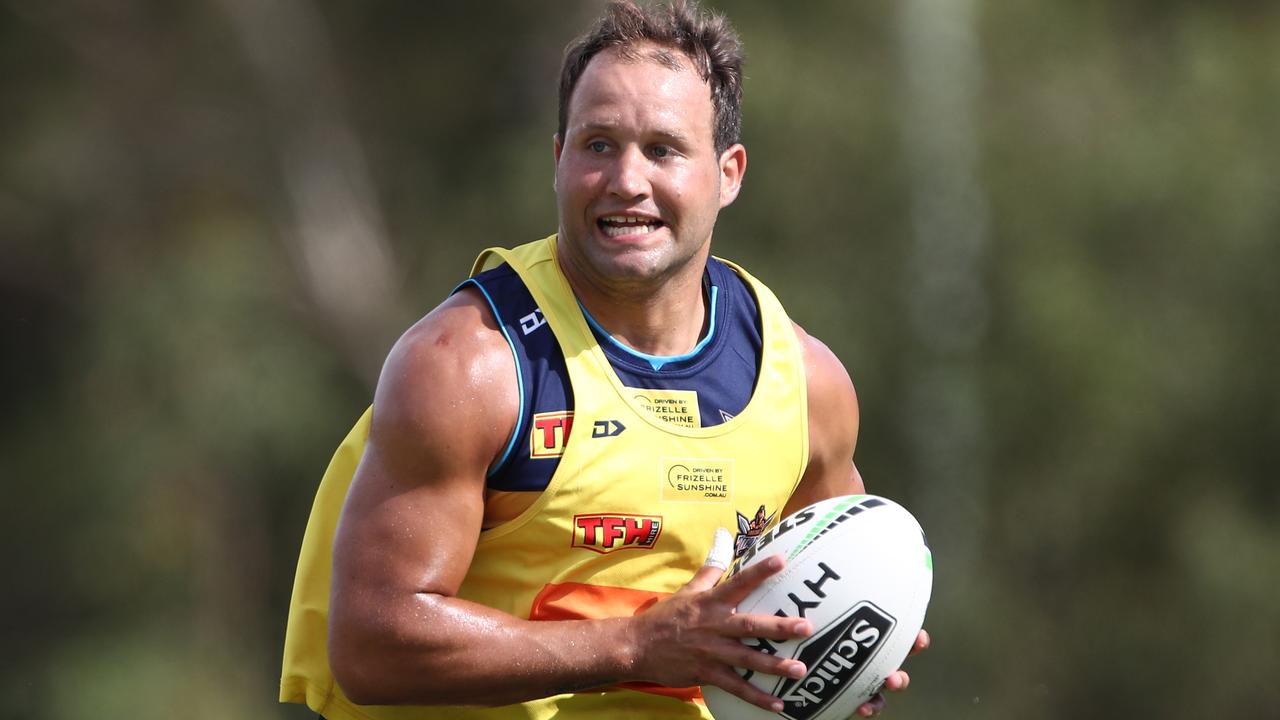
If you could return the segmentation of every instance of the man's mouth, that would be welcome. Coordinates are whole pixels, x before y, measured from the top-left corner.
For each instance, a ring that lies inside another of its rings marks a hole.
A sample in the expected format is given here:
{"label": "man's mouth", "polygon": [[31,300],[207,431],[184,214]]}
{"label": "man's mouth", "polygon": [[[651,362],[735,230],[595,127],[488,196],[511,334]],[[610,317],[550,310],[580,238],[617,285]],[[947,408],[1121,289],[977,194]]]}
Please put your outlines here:
{"label": "man's mouth", "polygon": [[625,215],[607,215],[597,219],[597,225],[606,236],[613,238],[651,233],[664,226],[662,221],[649,217]]}

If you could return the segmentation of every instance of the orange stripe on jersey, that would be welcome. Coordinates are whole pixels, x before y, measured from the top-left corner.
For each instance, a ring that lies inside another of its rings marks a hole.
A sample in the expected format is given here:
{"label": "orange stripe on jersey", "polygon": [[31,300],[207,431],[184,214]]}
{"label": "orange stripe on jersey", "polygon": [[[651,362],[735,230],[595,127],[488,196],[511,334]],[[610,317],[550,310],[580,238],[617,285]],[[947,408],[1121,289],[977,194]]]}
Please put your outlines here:
{"label": "orange stripe on jersey", "polygon": [[[529,613],[530,620],[569,620],[632,616],[639,613],[671,594],[627,588],[575,583],[547,584],[535,598]],[[703,703],[700,687],[674,688],[647,682],[628,682],[615,686],[625,689],[670,697],[686,701]]]}
{"label": "orange stripe on jersey", "polygon": [[641,682],[620,683],[616,687],[639,692],[665,696],[684,701],[705,704],[700,688],[696,686],[683,688],[673,688],[653,683]]}
{"label": "orange stripe on jersey", "polygon": [[546,584],[535,598],[530,609],[529,620],[568,620],[631,616],[643,611],[669,594],[628,588],[575,583]]}

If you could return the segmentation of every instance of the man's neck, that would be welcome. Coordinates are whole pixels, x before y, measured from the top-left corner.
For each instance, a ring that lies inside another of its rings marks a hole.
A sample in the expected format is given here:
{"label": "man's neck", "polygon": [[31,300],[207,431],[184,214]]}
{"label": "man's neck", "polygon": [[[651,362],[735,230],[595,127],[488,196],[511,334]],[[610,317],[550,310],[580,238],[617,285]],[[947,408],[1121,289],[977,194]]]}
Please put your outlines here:
{"label": "man's neck", "polygon": [[634,350],[653,356],[678,356],[692,351],[706,332],[709,315],[703,284],[705,261],[693,264],[677,276],[665,279],[652,287],[603,288],[565,267],[562,259],[561,266],[577,299],[597,323],[617,341]]}

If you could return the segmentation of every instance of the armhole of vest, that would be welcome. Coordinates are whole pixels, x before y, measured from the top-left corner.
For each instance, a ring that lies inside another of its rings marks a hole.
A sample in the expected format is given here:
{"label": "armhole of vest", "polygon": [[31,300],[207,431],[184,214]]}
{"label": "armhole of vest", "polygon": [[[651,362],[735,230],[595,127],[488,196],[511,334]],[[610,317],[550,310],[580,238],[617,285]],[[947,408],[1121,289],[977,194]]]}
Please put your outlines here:
{"label": "armhole of vest", "polygon": [[[754,282],[734,266],[716,257],[712,257],[726,277],[724,284],[736,283],[735,289],[726,288],[725,310],[723,323],[728,325],[736,320],[734,314],[744,317],[755,335],[760,338],[760,345],[755,356],[756,370],[751,392],[753,398],[759,385],[764,365],[765,326],[764,309],[757,287],[758,281]],[[734,297],[737,287],[742,290],[739,298]],[[738,308],[739,302],[744,306]]]}
{"label": "armhole of vest", "polygon": [[[762,352],[759,362],[760,366],[757,376],[757,385],[763,372],[770,323],[766,318],[766,304],[779,316],[779,332],[789,332],[787,344],[793,348],[800,418],[800,444],[799,469],[788,494],[788,498],[795,492],[807,470],[810,458],[810,430],[808,420],[808,384],[807,370],[804,364],[804,351],[793,323],[772,291],[742,267],[721,258],[715,257],[722,263],[740,280],[753,300],[755,307],[755,315],[762,342]],[[754,394],[759,388],[753,388],[753,401]]]}
{"label": "armhole of vest", "polygon": [[[740,267],[720,258],[714,256],[709,259],[718,264],[724,275],[729,280],[722,283],[727,286],[729,281],[738,283],[743,291],[743,297],[748,307],[742,311],[732,307],[725,307],[725,323],[729,322],[731,312],[742,312],[751,316],[751,322],[757,333],[763,337],[764,322],[762,302],[757,287],[761,283],[752,276],[747,275],[745,270]],[[729,298],[725,304],[728,305],[734,301]],[[716,279],[712,274],[712,283]]]}
{"label": "armhole of vest", "polygon": [[519,406],[517,422],[499,460],[492,466],[486,475],[486,479],[491,479],[505,467],[523,430],[525,422],[526,398],[523,368],[515,344],[499,311],[496,303],[486,288],[474,278],[469,278],[458,285],[451,294],[454,294],[467,287],[474,287],[481,293],[489,308],[510,349],[515,366],[519,401]]}

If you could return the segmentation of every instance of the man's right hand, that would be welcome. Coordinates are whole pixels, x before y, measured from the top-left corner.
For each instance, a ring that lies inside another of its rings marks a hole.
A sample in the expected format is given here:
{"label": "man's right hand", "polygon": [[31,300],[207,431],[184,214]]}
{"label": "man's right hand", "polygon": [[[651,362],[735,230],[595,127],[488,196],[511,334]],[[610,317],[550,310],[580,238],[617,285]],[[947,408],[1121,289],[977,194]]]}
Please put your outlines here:
{"label": "man's right hand", "polygon": [[778,658],[742,644],[742,638],[763,638],[782,641],[804,638],[812,633],[811,623],[804,619],[736,613],[737,606],[767,579],[783,569],[785,561],[779,554],[749,566],[724,583],[716,585],[725,571],[711,564],[703,566],[682,589],[636,616],[632,628],[634,645],[638,651],[633,673],[640,678],[672,687],[714,685],[766,710],[777,712],[782,709],[782,701],[745,681],[735,668],[794,678],[804,677],[806,666],[798,660]]}

